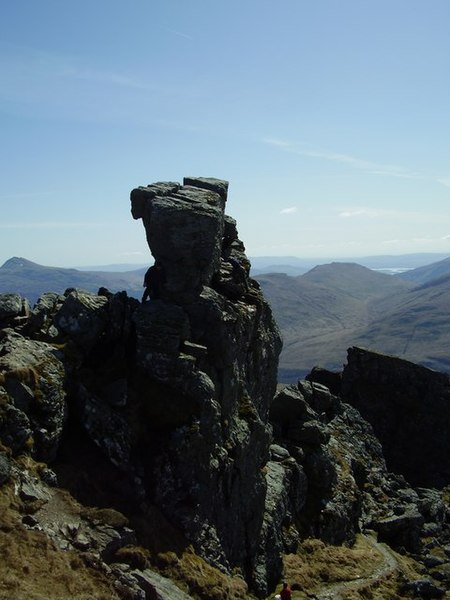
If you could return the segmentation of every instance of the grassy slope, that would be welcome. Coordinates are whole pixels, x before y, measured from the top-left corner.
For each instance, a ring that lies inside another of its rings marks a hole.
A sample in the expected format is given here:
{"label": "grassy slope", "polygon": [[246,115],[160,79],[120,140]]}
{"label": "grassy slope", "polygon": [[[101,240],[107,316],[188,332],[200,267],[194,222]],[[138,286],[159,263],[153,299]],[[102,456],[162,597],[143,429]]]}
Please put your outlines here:
{"label": "grassy slope", "polygon": [[101,572],[88,567],[75,551],[61,551],[43,532],[26,529],[22,524],[22,516],[30,511],[30,507],[25,506],[14,492],[14,482],[10,482],[0,487],[0,600],[63,600],[67,599],[88,600],[95,598],[99,600],[120,600],[111,583]]}
{"label": "grassy slope", "polygon": [[[383,564],[384,560],[383,555],[366,537],[359,535],[353,547],[341,546],[329,546],[316,539],[306,539],[301,545],[297,553],[284,556],[284,569],[285,579],[291,584],[293,600],[304,600],[308,598],[328,598],[337,597],[348,600],[367,599],[390,600],[394,598],[400,600],[411,597],[400,592],[404,577],[412,580],[420,578],[420,565],[413,560],[390,551],[384,551],[392,556],[390,563],[396,565],[392,568]],[[336,586],[336,593],[331,592]]]}
{"label": "grassy slope", "polygon": [[[60,550],[43,532],[27,529],[21,523],[23,515],[32,513],[35,508],[22,502],[14,492],[14,482],[0,486],[0,600],[122,600],[128,600],[129,596],[114,589],[112,580],[93,564],[89,567],[82,552]],[[318,539],[307,539],[300,546],[298,552],[284,557],[284,577],[292,586],[294,600],[309,598],[336,583],[369,578],[382,569],[383,558],[363,536],[358,536],[356,544],[351,548],[344,546],[328,546]],[[196,556],[190,547],[178,552],[174,543],[174,551],[161,552],[153,557],[154,567],[175,580],[197,600],[241,600],[253,598],[246,590],[246,586],[239,577],[227,577]],[[397,556],[395,572],[390,573],[345,597],[352,598],[377,598],[381,599],[404,598],[398,591],[404,575],[411,579],[419,578],[418,565],[409,558]],[[66,492],[62,492],[65,506],[63,512],[68,509],[75,514],[87,511]],[[137,554],[134,548],[128,547],[117,553],[117,561],[126,562]],[[27,458],[21,458],[21,467],[33,472],[37,465]],[[94,510],[95,515],[107,513],[106,509]],[[375,586],[376,596],[371,595]]]}

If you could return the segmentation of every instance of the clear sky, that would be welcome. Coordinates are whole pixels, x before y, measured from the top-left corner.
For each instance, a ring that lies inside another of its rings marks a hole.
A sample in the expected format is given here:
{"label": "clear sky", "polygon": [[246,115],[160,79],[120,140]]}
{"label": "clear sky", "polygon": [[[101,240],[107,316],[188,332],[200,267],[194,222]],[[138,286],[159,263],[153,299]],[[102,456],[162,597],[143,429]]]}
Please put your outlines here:
{"label": "clear sky", "polygon": [[46,265],[71,266],[150,262],[142,222],[131,219],[129,199],[131,188],[163,180],[182,181],[183,176],[210,176],[230,180],[227,212],[237,220],[239,232],[250,256],[346,257],[379,254],[450,251],[450,0],[91,0],[17,0],[2,3],[0,14],[0,264],[15,255]]}

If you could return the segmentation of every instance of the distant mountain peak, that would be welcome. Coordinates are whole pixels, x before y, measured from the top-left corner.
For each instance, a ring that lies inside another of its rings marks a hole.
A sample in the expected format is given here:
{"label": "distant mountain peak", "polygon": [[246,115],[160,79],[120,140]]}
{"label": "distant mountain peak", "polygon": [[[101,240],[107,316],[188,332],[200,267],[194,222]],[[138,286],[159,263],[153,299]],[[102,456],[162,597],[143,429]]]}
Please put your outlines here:
{"label": "distant mountain peak", "polygon": [[0,268],[3,269],[19,269],[29,266],[27,267],[33,266],[37,266],[36,264],[22,257],[12,257],[5,262]]}

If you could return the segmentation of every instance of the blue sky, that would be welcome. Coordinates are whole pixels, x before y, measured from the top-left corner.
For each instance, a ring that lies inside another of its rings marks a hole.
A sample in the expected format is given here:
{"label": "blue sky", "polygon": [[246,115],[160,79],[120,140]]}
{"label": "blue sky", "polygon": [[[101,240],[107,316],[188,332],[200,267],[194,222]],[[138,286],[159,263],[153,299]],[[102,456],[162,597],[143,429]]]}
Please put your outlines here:
{"label": "blue sky", "polygon": [[249,256],[345,257],[416,252],[450,252],[450,2],[446,0],[232,0],[76,0],[18,0],[2,4],[0,20],[0,264],[12,256],[21,256],[45,265],[72,266],[150,262],[150,256],[141,222],[132,221],[128,196],[132,188],[161,180],[181,181],[185,175],[219,177],[230,181],[227,213],[235,218]]}

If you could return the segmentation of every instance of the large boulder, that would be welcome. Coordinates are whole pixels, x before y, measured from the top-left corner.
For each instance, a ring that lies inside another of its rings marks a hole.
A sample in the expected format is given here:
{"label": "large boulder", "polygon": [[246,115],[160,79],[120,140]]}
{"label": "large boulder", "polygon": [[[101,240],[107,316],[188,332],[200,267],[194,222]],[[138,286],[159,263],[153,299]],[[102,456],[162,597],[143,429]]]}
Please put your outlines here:
{"label": "large boulder", "polygon": [[164,269],[166,277],[163,297],[176,301],[189,301],[199,294],[203,285],[208,285],[219,267],[224,229],[224,209],[228,184],[223,181],[215,180],[188,178],[188,184],[182,186],[178,184],[160,183],[134,189],[131,193],[132,214],[135,219],[142,218],[151,252]]}
{"label": "large boulder", "polygon": [[423,516],[414,508],[399,515],[393,515],[379,520],[373,523],[374,527],[378,533],[379,540],[387,543],[391,546],[397,549],[405,549],[412,552],[418,552],[421,547],[420,533],[423,522]]}
{"label": "large boulder", "polygon": [[108,322],[108,313],[107,308],[108,300],[105,296],[100,296],[81,290],[67,290],[65,300],[54,317],[54,321],[56,326],[63,335],[73,340],[85,351],[90,350],[97,341],[100,335],[106,330],[106,326]]}
{"label": "large boulder", "polygon": [[0,328],[11,326],[19,326],[25,323],[29,317],[30,309],[28,301],[20,296],[20,294],[14,293],[4,293],[0,295]]}

